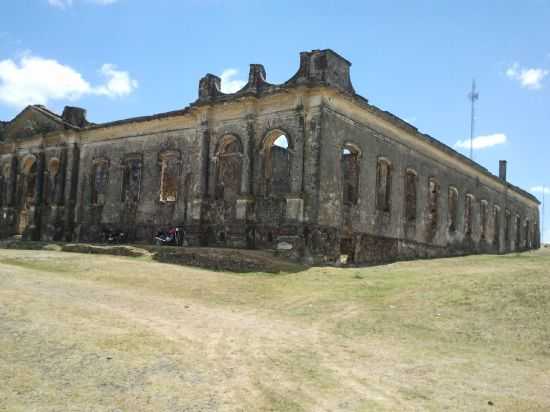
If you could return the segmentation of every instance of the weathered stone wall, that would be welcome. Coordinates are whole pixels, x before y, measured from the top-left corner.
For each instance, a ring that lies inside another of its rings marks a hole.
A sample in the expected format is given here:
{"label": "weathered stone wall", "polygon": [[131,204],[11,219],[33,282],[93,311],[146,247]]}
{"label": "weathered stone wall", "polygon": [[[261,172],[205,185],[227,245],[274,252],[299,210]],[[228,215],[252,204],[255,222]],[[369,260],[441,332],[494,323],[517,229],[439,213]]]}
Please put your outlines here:
{"label": "weathered stone wall", "polygon": [[[120,139],[83,144],[81,148],[77,198],[76,237],[85,241],[99,241],[102,229],[107,228],[126,231],[132,241],[151,241],[156,230],[184,223],[188,205],[193,204],[191,196],[199,192],[201,177],[201,168],[200,157],[201,143],[196,130],[192,129],[181,130],[127,137]],[[132,153],[142,158],[141,187],[138,201],[134,208],[122,199],[124,164],[125,158]],[[176,157],[179,188],[176,202],[160,202],[161,157],[164,152],[174,152]],[[92,204],[92,175],[94,161],[103,160],[108,164],[106,192],[102,203]],[[191,183],[187,193],[182,189],[186,180]]]}
{"label": "weathered stone wall", "polygon": [[[232,95],[220,92],[220,78],[209,74],[199,81],[199,99],[184,110],[99,125],[87,123],[84,110],[69,107],[60,117],[39,106],[31,106],[13,121],[3,125],[4,140],[0,146],[0,238],[20,234],[29,239],[99,241],[104,229],[123,230],[131,242],[151,242],[156,231],[176,226],[184,228],[184,245],[276,249],[284,256],[320,263],[339,262],[345,254],[348,262],[373,263],[412,258],[445,256],[483,252],[500,253],[539,247],[538,201],[394,116],[375,107],[354,92],[349,75],[350,63],[328,49],[301,53],[299,71],[283,85],[269,84],[262,65],[251,65],[248,84]],[[21,119],[33,120],[36,131],[23,133]],[[282,135],[286,143],[276,146]],[[495,221],[495,206],[501,211]]]}
{"label": "weathered stone wall", "polygon": [[[414,246],[418,252],[417,256],[465,254],[479,252],[506,252],[534,247],[537,239],[533,222],[538,222],[538,208],[527,204],[508,190],[497,190],[480,182],[479,178],[467,174],[461,170],[455,169],[440,159],[422,154],[401,143],[390,135],[369,125],[355,121],[327,107],[323,116],[321,150],[321,198],[319,204],[319,225],[339,227],[346,237],[351,236],[358,245],[355,252],[359,261],[366,261],[414,256],[409,247],[398,247],[398,242],[388,243],[387,239],[402,240]],[[352,144],[360,150],[359,163],[359,190],[357,204],[345,208],[342,201],[342,169],[340,163],[340,153],[344,144]],[[388,212],[376,209],[377,162],[381,156],[391,162],[391,206]],[[498,245],[494,240],[495,221],[492,211],[496,204],[500,209],[500,228],[504,228],[504,210],[510,210],[513,216],[521,215],[520,244],[516,244],[516,227],[513,228],[508,243],[504,238],[504,230],[500,231]],[[412,224],[405,219],[405,172],[412,169],[417,173],[416,218]],[[439,184],[438,220],[435,233],[430,233],[429,204],[429,178],[435,178]],[[448,187],[454,187],[458,189],[457,225],[454,231],[449,230]],[[465,225],[465,197],[468,193],[473,195],[472,210],[472,232],[467,236]],[[482,201],[487,202],[488,214],[485,234],[482,239],[480,210]],[[525,239],[524,224],[527,219],[531,226],[529,239]],[[424,251],[433,246],[433,252]],[[370,236],[365,244],[365,234]]]}

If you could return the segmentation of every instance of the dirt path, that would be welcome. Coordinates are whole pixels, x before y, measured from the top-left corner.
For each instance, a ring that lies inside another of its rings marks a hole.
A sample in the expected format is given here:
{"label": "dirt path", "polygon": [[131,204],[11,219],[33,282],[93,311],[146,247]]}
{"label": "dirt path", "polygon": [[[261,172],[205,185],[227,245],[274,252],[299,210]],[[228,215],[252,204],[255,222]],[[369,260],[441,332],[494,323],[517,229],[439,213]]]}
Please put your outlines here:
{"label": "dirt path", "polygon": [[[260,307],[212,305],[206,300],[174,297],[157,289],[138,286],[117,286],[92,270],[85,261],[76,273],[60,275],[11,263],[0,265],[0,377],[4,383],[0,389],[0,410],[13,411],[45,410],[76,411],[216,411],[301,411],[440,410],[444,408],[456,410],[494,410],[487,401],[512,394],[523,400],[521,405],[543,410],[539,403],[541,387],[548,384],[543,373],[537,375],[529,362],[502,365],[501,358],[484,358],[482,366],[474,359],[451,353],[437,357],[429,350],[420,358],[398,336],[382,339],[378,337],[351,339],[331,333],[322,323],[304,324]],[[190,288],[185,269],[154,263],[142,263],[151,274],[162,269],[165,276],[180,276],[180,288]],[[95,257],[108,265],[122,262],[121,258]],[[130,283],[134,268],[129,264],[123,271]],[[334,317],[350,316],[356,309],[351,307]],[[204,277],[221,275],[203,271],[194,273]],[[513,402],[507,401],[507,408],[515,408]],[[65,259],[61,253],[54,258]]]}

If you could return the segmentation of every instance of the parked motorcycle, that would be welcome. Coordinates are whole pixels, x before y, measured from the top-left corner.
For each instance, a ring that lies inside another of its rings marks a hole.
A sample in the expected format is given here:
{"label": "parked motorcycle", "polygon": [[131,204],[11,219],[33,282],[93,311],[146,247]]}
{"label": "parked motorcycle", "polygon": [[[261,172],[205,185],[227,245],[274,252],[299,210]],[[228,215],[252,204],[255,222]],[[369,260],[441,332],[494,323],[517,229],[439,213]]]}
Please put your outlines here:
{"label": "parked motorcycle", "polygon": [[176,246],[182,244],[183,236],[183,232],[182,228],[177,227],[173,227],[167,230],[159,230],[154,238],[154,243],[160,246],[165,245],[169,245]]}

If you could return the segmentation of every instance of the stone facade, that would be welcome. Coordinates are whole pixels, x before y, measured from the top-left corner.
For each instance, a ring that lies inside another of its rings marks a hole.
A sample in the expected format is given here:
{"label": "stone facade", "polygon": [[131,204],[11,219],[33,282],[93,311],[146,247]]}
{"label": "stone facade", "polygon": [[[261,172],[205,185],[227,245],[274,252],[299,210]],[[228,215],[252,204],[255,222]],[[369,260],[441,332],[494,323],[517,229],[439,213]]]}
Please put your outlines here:
{"label": "stone facade", "polygon": [[29,106],[10,122],[0,122],[0,237],[21,234],[24,238],[60,241],[98,241],[104,228],[126,231],[131,242],[150,242],[156,230],[174,226],[184,227],[184,244],[241,248],[276,249],[290,257],[318,263],[340,261],[374,263],[405,258],[445,256],[485,252],[502,253],[539,247],[539,200],[505,181],[505,165],[499,177],[390,113],[382,111],[354,92],[350,77],[350,63],[330,49],[300,53],[300,70],[283,85],[268,84],[263,66],[252,64],[247,85],[233,95],[220,92],[220,78],[210,74],[200,79],[198,99],[183,110],[101,124],[88,123],[83,109],[67,107],[61,117],[40,106]]}

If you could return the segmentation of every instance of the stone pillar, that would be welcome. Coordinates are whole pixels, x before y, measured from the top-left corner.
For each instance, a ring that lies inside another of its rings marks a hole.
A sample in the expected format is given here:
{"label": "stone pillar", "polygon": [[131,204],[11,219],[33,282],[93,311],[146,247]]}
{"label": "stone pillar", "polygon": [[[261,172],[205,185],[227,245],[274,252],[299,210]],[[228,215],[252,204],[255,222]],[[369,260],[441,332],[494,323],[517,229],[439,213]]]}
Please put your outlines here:
{"label": "stone pillar", "polygon": [[200,150],[198,156],[200,160],[197,173],[198,183],[198,189],[187,201],[187,212],[185,230],[185,243],[190,245],[197,246],[203,244],[203,239],[202,234],[204,233],[203,222],[210,193],[211,186],[210,143],[210,134],[208,122],[203,121],[197,131]]}
{"label": "stone pillar", "polygon": [[66,183],[67,169],[67,156],[68,152],[67,148],[63,148],[60,153],[59,164],[60,165],[57,178],[57,184],[59,185],[56,190],[53,201],[55,205],[62,206],[64,203],[64,196]]}
{"label": "stone pillar", "polygon": [[243,149],[243,156],[241,189],[242,195],[253,195],[254,191],[254,166],[256,142],[256,119],[254,115],[249,115],[247,118],[247,137],[245,141],[245,146]]}
{"label": "stone pillar", "polygon": [[304,222],[316,223],[318,215],[320,174],[321,134],[322,107],[316,107],[306,111],[304,119],[304,125],[303,131],[304,135],[304,163],[303,190],[304,196],[307,200],[304,205]]}
{"label": "stone pillar", "polygon": [[201,163],[200,172],[201,170],[200,179],[201,184],[200,193],[203,198],[209,196],[210,190],[210,133],[209,129],[208,122],[203,122],[199,130],[201,142],[201,150],[200,155]]}
{"label": "stone pillar", "polygon": [[[79,183],[80,155],[80,148],[74,143],[66,149],[65,176],[64,191],[63,193],[65,218],[64,216],[64,237],[65,241],[71,241],[76,235],[77,241],[79,237],[75,233],[75,227],[78,223],[79,216],[76,209],[81,206],[77,200],[77,196]],[[80,182],[81,186],[84,182]]]}
{"label": "stone pillar", "polygon": [[14,155],[11,159],[11,167],[8,185],[7,194],[7,198],[6,196],[8,206],[15,207],[17,202],[17,188],[18,168],[18,164],[17,157]]}
{"label": "stone pillar", "polygon": [[38,241],[41,237],[41,232],[42,206],[44,182],[45,160],[44,152],[39,152],[36,156],[36,179],[35,192],[33,198],[33,204],[29,211],[29,226],[25,233],[25,237],[31,240]]}

